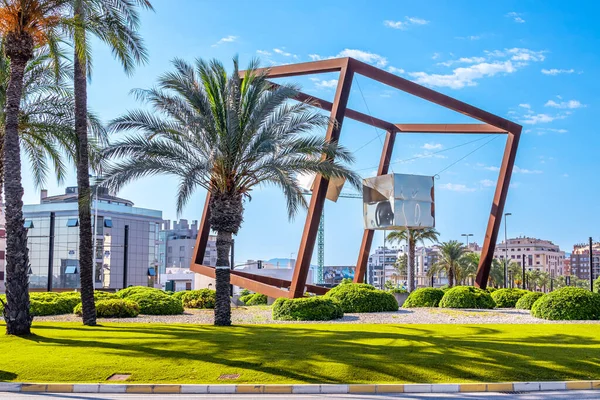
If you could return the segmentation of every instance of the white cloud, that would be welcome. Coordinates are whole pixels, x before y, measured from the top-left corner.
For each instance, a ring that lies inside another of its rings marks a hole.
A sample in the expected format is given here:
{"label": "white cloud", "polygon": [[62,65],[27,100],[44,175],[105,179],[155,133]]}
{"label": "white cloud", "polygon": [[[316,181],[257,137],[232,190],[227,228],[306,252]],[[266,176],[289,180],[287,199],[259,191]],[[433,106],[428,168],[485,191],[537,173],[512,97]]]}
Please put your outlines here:
{"label": "white cloud", "polygon": [[496,172],[500,170],[500,168],[495,166],[485,166],[484,169],[491,171],[492,171]]}
{"label": "white cloud", "polygon": [[264,50],[257,50],[256,53],[262,55],[268,56],[272,55],[272,53],[268,51]]}
{"label": "white cloud", "polygon": [[512,54],[511,59],[517,61],[533,61],[537,62],[545,60],[545,55],[546,51],[534,51],[529,49],[523,48],[514,48],[510,49],[506,49],[506,53]]}
{"label": "white cloud", "polygon": [[404,20],[392,21],[394,20],[385,20],[384,23],[385,26],[394,29],[399,29],[403,30],[407,28],[412,25],[425,25],[430,22],[422,18],[412,17],[405,17]]}
{"label": "white cloud", "polygon": [[443,145],[439,143],[426,143],[420,148],[427,150],[441,150],[443,147]]}
{"label": "white cloud", "polygon": [[546,75],[550,75],[554,76],[560,74],[571,74],[575,72],[575,70],[573,69],[542,69],[541,72]]}
{"label": "white cloud", "polygon": [[429,158],[433,157],[434,158],[443,159],[447,158],[445,155],[432,153],[431,151],[425,151],[421,153],[414,154],[412,158],[416,159],[417,158]]}
{"label": "white cloud", "polygon": [[483,57],[461,57],[463,58],[459,58],[458,62],[474,64],[472,63],[480,63],[485,61],[486,59]]}
{"label": "white cloud", "polygon": [[522,15],[521,13],[513,12],[508,12],[510,13],[506,14],[506,17],[512,18],[514,22],[521,23],[525,23],[526,21],[521,17]]}
{"label": "white cloud", "polygon": [[291,53],[284,50],[286,48],[274,48],[273,51],[274,52],[278,54],[286,57],[290,57],[297,58],[297,55]]}
{"label": "white cloud", "polygon": [[343,49],[337,56],[329,58],[350,57],[370,64],[374,64],[380,67],[386,66],[388,62],[386,58],[380,55],[373,53],[356,49]]}
{"label": "white cloud", "polygon": [[484,179],[479,182],[480,183],[482,187],[492,187],[496,186],[496,182],[493,181],[488,179]]}
{"label": "white cloud", "polygon": [[436,52],[432,55],[431,59],[432,58],[434,60],[438,59],[441,55],[440,53]]}
{"label": "white cloud", "polygon": [[519,104],[519,108],[520,107],[527,109],[531,109],[531,105],[526,103],[521,103],[523,104]]}
{"label": "white cloud", "polygon": [[464,40],[462,39],[471,40],[477,40],[481,39],[481,36],[477,35],[469,35],[471,36],[457,37],[455,38],[457,39],[459,39]]}
{"label": "white cloud", "polygon": [[216,47],[224,43],[233,42],[239,38],[236,36],[230,35],[222,38],[214,44],[213,43],[212,47]]}
{"label": "white cloud", "polygon": [[534,170],[524,169],[519,167],[515,165],[513,168],[513,172],[515,173],[530,174],[540,174],[544,172],[540,170]]}
{"label": "white cloud", "polygon": [[417,83],[430,86],[445,87],[449,87],[455,89],[459,89],[468,86],[474,86],[478,85],[475,81],[484,77],[490,77],[500,73],[512,73],[517,70],[511,61],[497,62],[490,63],[481,63],[466,67],[457,68],[453,70],[452,74],[429,74],[425,72],[415,72],[408,74],[414,77]]}
{"label": "white cloud", "polygon": [[316,79],[315,84],[316,87],[322,89],[329,89],[336,88],[338,83],[337,79],[326,80],[322,80]]}
{"label": "white cloud", "polygon": [[388,69],[389,72],[396,74],[401,74],[405,73],[405,70],[401,68],[397,68],[392,66],[389,66]]}
{"label": "white cloud", "polygon": [[429,23],[430,22],[424,19],[413,17],[407,17],[407,20],[411,23],[417,25],[425,25]]}
{"label": "white cloud", "polygon": [[309,54],[309,58],[311,58],[311,60],[316,61],[321,60],[321,57],[317,54]]}
{"label": "white cloud", "polygon": [[573,100],[565,101],[558,103],[552,100],[550,100],[545,103],[546,108],[547,107],[557,108],[564,109],[575,109],[585,107],[587,106],[581,103],[581,102],[577,100]]}
{"label": "white cloud", "polygon": [[472,192],[476,191],[476,189],[468,187],[463,184],[459,184],[447,183],[445,184],[441,184],[437,186],[440,188],[446,190],[454,191],[459,192]]}
{"label": "white cloud", "polygon": [[522,123],[533,125],[540,123],[547,123],[551,122],[555,120],[562,119],[566,118],[566,115],[560,115],[562,114],[555,115],[551,115],[543,113],[538,114],[528,114],[524,116],[521,120]]}

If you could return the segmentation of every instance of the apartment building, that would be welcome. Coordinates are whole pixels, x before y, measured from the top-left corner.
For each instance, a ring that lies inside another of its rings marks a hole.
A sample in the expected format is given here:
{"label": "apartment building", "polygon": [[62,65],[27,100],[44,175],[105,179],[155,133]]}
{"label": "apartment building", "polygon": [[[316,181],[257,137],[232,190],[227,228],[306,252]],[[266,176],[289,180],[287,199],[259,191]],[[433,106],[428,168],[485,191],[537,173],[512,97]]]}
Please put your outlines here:
{"label": "apartment building", "polygon": [[565,274],[564,267],[565,252],[560,250],[559,246],[548,240],[526,237],[512,238],[497,244],[494,254],[494,257],[502,262],[506,259],[521,266],[523,262],[523,255],[525,258],[525,267],[529,270],[536,270],[549,273],[555,276],[560,276]]}
{"label": "apartment building", "polygon": [[386,281],[396,279],[397,272],[394,266],[399,256],[405,253],[405,248],[401,246],[401,248],[395,247],[387,247],[379,246],[369,257],[367,267],[367,282],[378,288],[383,289]]}
{"label": "apartment building", "polygon": [[[195,246],[198,233],[198,221],[192,220],[190,225],[187,219],[181,219],[178,221],[174,221],[172,225],[170,220],[163,221],[161,230],[159,233],[159,272],[164,274],[167,268],[189,268]],[[208,240],[203,263],[204,265],[215,266],[217,261],[216,242],[216,236],[211,235]]]}
{"label": "apartment building", "polygon": [[[589,243],[574,244],[573,250],[570,256],[570,263],[571,275],[574,275],[582,279],[589,279],[590,273],[590,254]],[[600,275],[600,242],[592,243],[592,260],[594,279]]]}

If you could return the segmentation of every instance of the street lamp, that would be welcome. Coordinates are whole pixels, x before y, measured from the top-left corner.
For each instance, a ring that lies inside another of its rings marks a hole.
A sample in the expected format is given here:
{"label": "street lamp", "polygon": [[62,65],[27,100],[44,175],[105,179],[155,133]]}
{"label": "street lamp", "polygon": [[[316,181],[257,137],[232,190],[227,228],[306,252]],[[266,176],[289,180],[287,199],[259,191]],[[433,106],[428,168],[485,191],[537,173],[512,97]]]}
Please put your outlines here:
{"label": "street lamp", "polygon": [[460,235],[466,237],[466,245],[468,251],[469,248],[469,237],[473,236],[475,236],[471,233],[467,234],[462,234]]}
{"label": "street lamp", "polygon": [[507,273],[508,259],[508,253],[507,232],[507,216],[511,216],[513,214],[509,213],[505,213],[504,216],[505,237],[505,255],[504,276],[504,287],[507,288],[507,281],[508,277]]}

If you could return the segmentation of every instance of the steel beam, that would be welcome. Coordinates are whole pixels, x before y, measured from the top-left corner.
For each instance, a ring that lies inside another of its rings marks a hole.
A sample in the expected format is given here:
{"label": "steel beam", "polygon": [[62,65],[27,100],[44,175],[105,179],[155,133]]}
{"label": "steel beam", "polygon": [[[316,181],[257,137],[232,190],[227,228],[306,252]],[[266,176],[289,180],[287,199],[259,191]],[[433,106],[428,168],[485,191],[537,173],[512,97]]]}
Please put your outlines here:
{"label": "steel beam", "polygon": [[[355,271],[354,280],[355,283],[362,283],[367,269],[367,264],[374,234],[374,230],[365,229],[364,231],[358,258]],[[396,136],[393,132],[388,131],[386,136],[381,155],[377,173],[378,176],[387,174],[388,172]]]}
{"label": "steel beam", "polygon": [[520,127],[518,124],[458,100],[435,91],[363,62],[354,59],[350,59],[350,65],[355,72],[375,80],[386,85],[396,88],[444,107],[458,112],[509,132],[516,132]]}
{"label": "steel beam", "polygon": [[399,133],[439,133],[444,134],[448,133],[455,134],[507,134],[506,130],[487,124],[394,124]]}
{"label": "steel beam", "polygon": [[[320,219],[327,191],[329,181],[318,174],[315,179],[310,203],[300,246],[297,252],[298,256],[290,289],[290,298],[296,298],[304,296],[304,289],[314,248]],[[331,119],[337,123],[328,125],[326,135],[326,140],[330,142],[338,142],[353,79],[353,70],[347,66],[345,66],[341,69],[331,114]]]}
{"label": "steel beam", "polygon": [[195,264],[202,264],[204,260],[205,253],[208,240],[210,233],[210,224],[209,220],[210,212],[210,199],[211,197],[210,192],[207,192],[201,220],[192,258],[190,262],[190,268]]}
{"label": "steel beam", "polygon": [[[324,73],[340,71],[348,65],[348,58],[335,58],[310,62],[291,64],[257,69],[257,74],[267,73],[270,78],[279,78],[293,76],[297,76],[313,74]],[[243,78],[246,71],[240,71],[239,76]]]}
{"label": "steel beam", "polygon": [[486,288],[492,263],[499,230],[501,224],[504,208],[514,164],[521,132],[520,125],[517,130],[508,134],[507,141],[501,165],[496,189],[489,218],[477,272],[475,286],[485,289]]}

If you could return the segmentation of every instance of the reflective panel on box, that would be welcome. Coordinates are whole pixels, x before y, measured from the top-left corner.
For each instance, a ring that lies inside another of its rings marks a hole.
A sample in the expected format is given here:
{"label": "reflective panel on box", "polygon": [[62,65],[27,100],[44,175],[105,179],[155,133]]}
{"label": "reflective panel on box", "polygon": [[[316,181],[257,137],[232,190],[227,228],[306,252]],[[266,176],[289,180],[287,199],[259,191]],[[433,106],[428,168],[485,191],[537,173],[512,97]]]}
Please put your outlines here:
{"label": "reflective panel on box", "polygon": [[435,227],[434,186],[434,178],[429,176],[398,174],[388,174],[363,180],[363,205],[365,229],[392,230],[405,228],[412,229]]}

